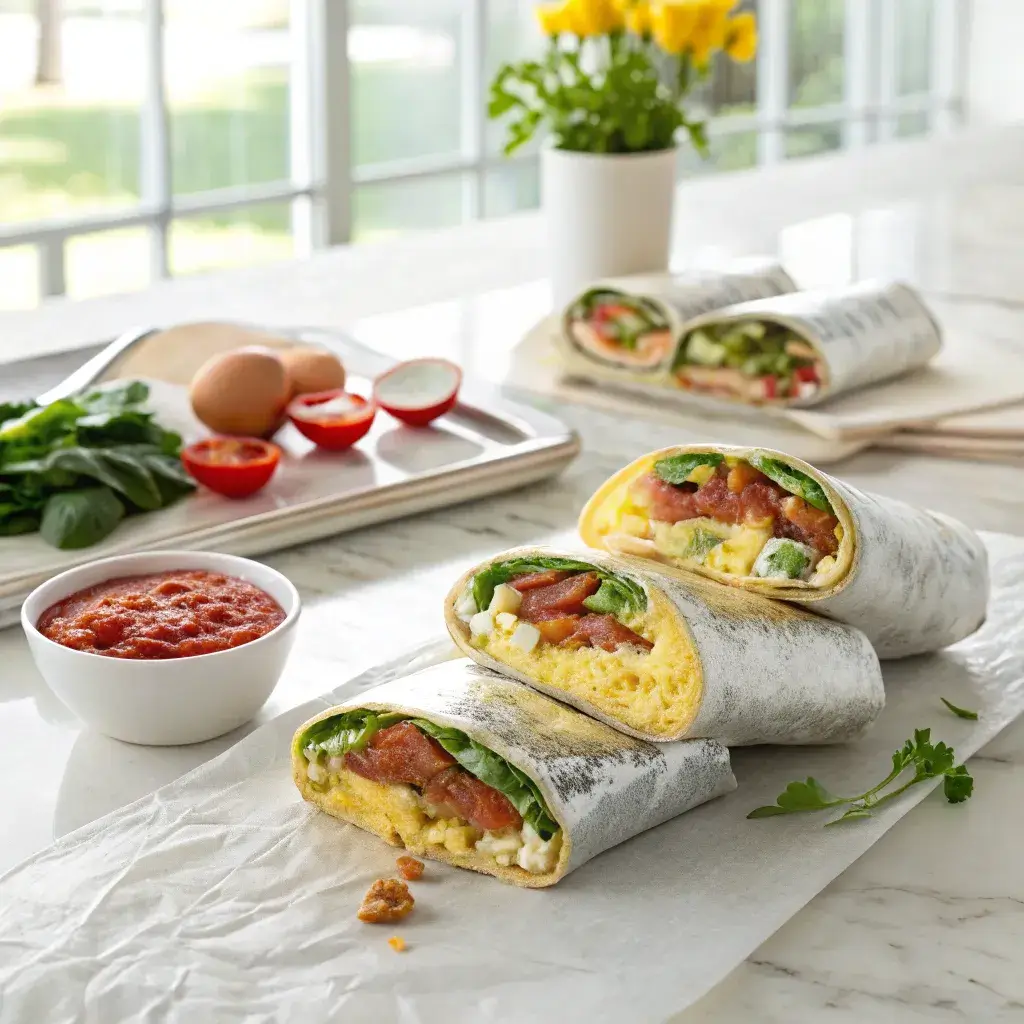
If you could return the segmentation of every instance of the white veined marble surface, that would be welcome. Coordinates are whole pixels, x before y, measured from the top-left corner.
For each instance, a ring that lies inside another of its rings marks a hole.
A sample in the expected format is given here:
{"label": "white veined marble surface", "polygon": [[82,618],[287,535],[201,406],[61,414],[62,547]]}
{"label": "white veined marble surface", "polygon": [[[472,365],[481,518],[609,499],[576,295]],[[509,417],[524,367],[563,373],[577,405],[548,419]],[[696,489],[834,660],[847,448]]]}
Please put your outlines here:
{"label": "white veined marble surface", "polygon": [[[977,789],[969,804],[951,809],[937,792],[921,804],[680,1021],[750,1022],[999,1021],[1024,1019],[1024,879],[1019,852],[1024,844],[1024,723],[1018,721],[970,762]],[[934,143],[910,143],[687,185],[681,192],[678,251],[681,260],[755,252],[778,252],[806,285],[895,272],[926,290],[939,313],[1014,345],[1024,341],[1024,129]],[[537,542],[572,526],[581,503],[610,472],[645,450],[687,439],[665,426],[564,406],[558,412],[582,432],[586,454],[559,479],[513,493],[280,552],[264,560],[291,576],[307,601],[295,657],[260,722],[380,659],[443,630],[440,600],[458,570],[504,546]],[[142,294],[80,304],[52,303],[37,314],[0,315],[0,360],[87,345],[136,323],[216,316],[280,323],[345,324],[362,315],[530,281],[542,274],[542,235],[537,217],[527,216],[372,247],[328,253],[306,263],[174,282]],[[228,746],[237,735],[194,747],[163,750],[133,747],[84,732],[39,680],[19,632],[0,632],[0,870],[75,827],[173,778]],[[1024,533],[1024,470],[869,451],[833,469],[856,484],[941,509],[984,529]],[[501,360],[502,345],[490,349],[488,324],[514,324],[514,292],[487,302],[437,306],[426,336],[486,373]],[[399,317],[375,327],[383,342],[400,349],[413,342],[394,328],[424,321]]]}

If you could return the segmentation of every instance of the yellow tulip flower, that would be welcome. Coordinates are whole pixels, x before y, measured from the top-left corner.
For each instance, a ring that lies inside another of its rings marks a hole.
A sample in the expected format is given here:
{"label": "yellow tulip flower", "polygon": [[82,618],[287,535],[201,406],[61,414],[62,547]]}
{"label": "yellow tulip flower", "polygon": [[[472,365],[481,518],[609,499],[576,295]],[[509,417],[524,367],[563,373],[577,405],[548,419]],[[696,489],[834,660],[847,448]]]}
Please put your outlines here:
{"label": "yellow tulip flower", "polygon": [[568,2],[561,3],[548,3],[539,5],[535,10],[536,17],[542,32],[548,36],[555,36],[570,30]]}
{"label": "yellow tulip flower", "polygon": [[691,51],[695,64],[706,67],[714,53],[724,48],[726,43],[728,16],[729,12],[735,4],[735,0],[705,0],[700,5],[696,26],[692,35]]}
{"label": "yellow tulip flower", "polygon": [[748,62],[756,56],[758,44],[758,35],[755,14],[746,11],[729,20],[727,30],[727,36],[725,48],[729,57],[739,62]]}
{"label": "yellow tulip flower", "polygon": [[699,20],[703,0],[673,0],[673,2],[655,3],[651,8],[651,30],[656,41],[662,49],[671,54],[680,54],[692,48],[693,36]]}
{"label": "yellow tulip flower", "polygon": [[623,28],[625,24],[624,14],[615,0],[569,0],[568,5],[580,30],[578,34],[588,36],[604,35]]}
{"label": "yellow tulip flower", "polygon": [[636,0],[623,9],[626,28],[636,35],[645,36],[650,34],[652,30],[652,23],[651,4],[646,0]]}

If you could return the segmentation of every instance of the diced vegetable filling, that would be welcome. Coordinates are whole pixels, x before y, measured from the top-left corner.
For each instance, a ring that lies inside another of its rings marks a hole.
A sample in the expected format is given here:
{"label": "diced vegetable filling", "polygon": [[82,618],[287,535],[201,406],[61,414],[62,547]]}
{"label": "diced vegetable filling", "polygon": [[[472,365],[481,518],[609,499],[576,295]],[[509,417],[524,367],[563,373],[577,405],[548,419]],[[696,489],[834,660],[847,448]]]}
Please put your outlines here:
{"label": "diced vegetable filling", "polygon": [[461,854],[475,849],[505,866],[517,865],[532,873],[546,873],[554,869],[561,844],[560,831],[534,781],[493,752],[459,731],[397,714],[352,711],[314,724],[300,741],[307,764],[307,775],[314,789],[325,792],[340,784],[345,770],[377,784],[410,786],[425,817],[433,822],[424,829],[424,840]]}
{"label": "diced vegetable filling", "polygon": [[646,596],[636,584],[583,563],[565,558],[542,558],[532,560],[523,559],[493,564],[476,575],[456,612],[469,624],[471,635],[482,644],[495,631],[511,634],[511,643],[529,652],[541,643],[569,648],[596,647],[612,652],[626,645],[644,651],[653,650],[653,643],[625,622],[646,608]]}
{"label": "diced vegetable filling", "polygon": [[841,525],[820,485],[805,474],[777,460],[759,456],[758,464],[713,453],[691,453],[658,460],[652,471],[639,477],[630,488],[631,509],[622,518],[623,532],[653,545],[659,554],[691,564],[704,565],[732,575],[804,580],[831,567],[843,536]]}
{"label": "diced vegetable filling", "polygon": [[643,299],[612,290],[601,289],[588,292],[570,309],[567,320],[569,331],[576,344],[590,354],[600,359],[642,369],[650,369],[660,365],[668,358],[672,347],[672,334],[665,318],[655,305]]}
{"label": "diced vegetable filling", "polygon": [[780,324],[762,320],[746,320],[719,324],[710,324],[689,332],[680,345],[673,366],[676,381],[682,387],[696,391],[738,398],[744,401],[756,403],[782,399],[809,398],[820,389],[824,377],[821,362],[813,347],[802,337]]}

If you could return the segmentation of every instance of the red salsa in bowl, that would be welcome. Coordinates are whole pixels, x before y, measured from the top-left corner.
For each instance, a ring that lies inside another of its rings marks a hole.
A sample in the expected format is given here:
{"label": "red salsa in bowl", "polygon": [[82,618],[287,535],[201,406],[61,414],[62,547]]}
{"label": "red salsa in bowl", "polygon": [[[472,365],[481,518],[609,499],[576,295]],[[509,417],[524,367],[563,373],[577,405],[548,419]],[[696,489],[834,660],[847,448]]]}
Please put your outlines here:
{"label": "red salsa in bowl", "polygon": [[35,627],[45,637],[68,648],[109,657],[143,660],[165,660],[208,654],[241,646],[269,633],[284,621],[286,614],[276,600],[257,586],[231,575],[199,569],[185,569],[111,579],[79,591],[50,606],[40,617]]}

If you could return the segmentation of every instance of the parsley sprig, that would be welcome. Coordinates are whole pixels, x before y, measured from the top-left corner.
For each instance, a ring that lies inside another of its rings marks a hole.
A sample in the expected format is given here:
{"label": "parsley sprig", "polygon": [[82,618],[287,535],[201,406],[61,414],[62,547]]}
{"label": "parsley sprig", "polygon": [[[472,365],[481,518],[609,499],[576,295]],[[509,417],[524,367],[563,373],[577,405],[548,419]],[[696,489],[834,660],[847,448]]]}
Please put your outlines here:
{"label": "parsley sprig", "polygon": [[[785,814],[819,811],[845,807],[845,812],[825,824],[834,825],[845,821],[870,817],[877,808],[899,796],[914,785],[927,780],[942,777],[944,796],[951,803],[960,803],[967,800],[973,793],[973,779],[964,764],[955,765],[955,750],[943,742],[931,743],[930,728],[914,731],[914,736],[892,755],[892,771],[877,785],[856,796],[836,796],[814,778],[789,783],[784,792],[777,797],[776,804],[759,807],[748,813],[747,818],[760,818]],[[885,790],[910,770],[914,771],[909,779],[891,789]]]}

